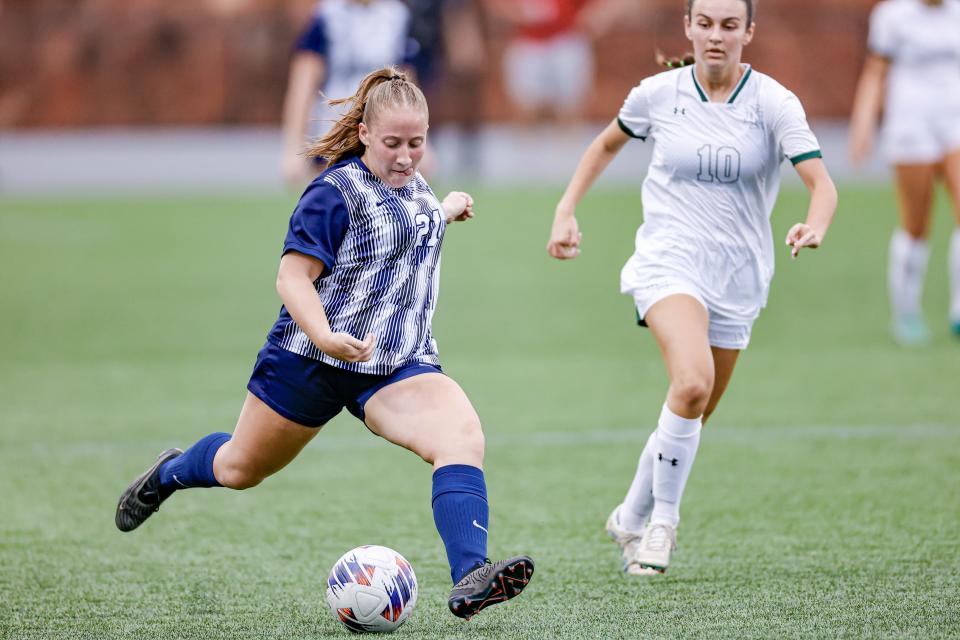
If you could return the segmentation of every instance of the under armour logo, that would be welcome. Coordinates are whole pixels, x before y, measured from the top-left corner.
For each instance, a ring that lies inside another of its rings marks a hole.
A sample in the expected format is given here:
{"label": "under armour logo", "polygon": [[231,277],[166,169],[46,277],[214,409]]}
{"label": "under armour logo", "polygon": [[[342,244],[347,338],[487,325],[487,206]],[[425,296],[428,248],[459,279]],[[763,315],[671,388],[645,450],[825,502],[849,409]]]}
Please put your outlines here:
{"label": "under armour logo", "polygon": [[685,108],[677,107],[675,107],[673,111],[674,115],[684,115],[685,117]]}
{"label": "under armour logo", "polygon": [[674,458],[665,458],[662,453],[658,453],[658,461],[664,461],[668,462],[673,466],[677,466],[679,461],[678,459]]}

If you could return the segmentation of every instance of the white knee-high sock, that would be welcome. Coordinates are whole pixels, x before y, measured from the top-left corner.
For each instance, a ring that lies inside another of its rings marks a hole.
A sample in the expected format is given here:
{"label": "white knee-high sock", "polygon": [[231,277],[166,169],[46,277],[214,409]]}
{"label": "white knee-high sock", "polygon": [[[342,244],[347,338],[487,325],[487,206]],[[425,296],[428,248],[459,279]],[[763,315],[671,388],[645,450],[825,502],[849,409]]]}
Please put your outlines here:
{"label": "white knee-high sock", "polygon": [[700,438],[702,417],[689,419],[676,415],[664,404],[655,436],[653,484],[654,507],[650,520],[654,524],[668,524],[675,527],[679,524],[679,509],[682,495],[694,461]]}
{"label": "white knee-high sock", "polygon": [[653,467],[656,430],[650,436],[640,456],[635,476],[623,502],[623,507],[619,513],[620,525],[631,531],[638,531],[643,528],[654,506],[653,489]]}
{"label": "white knee-high sock", "polygon": [[949,248],[949,255],[948,262],[950,286],[950,320],[954,323],[960,322],[960,227],[956,227],[952,233]]}
{"label": "white knee-high sock", "polygon": [[930,252],[927,240],[913,238],[902,229],[898,227],[894,232],[890,243],[888,269],[888,284],[892,313],[896,317],[919,315],[921,310],[921,299],[924,279]]}

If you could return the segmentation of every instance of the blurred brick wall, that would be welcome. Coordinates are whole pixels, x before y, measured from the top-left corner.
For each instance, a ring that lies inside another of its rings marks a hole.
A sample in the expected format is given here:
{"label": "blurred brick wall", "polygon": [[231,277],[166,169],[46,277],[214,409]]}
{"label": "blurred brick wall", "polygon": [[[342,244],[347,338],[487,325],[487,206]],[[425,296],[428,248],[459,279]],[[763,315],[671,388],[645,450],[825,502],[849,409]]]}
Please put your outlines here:
{"label": "blurred brick wall", "polygon": [[[279,121],[291,45],[311,10],[314,0],[0,0],[0,127],[54,127],[110,125],[273,124]],[[800,95],[811,117],[843,117],[848,113],[856,77],[862,61],[868,13],[875,0],[760,0],[757,36],[744,57],[762,71],[769,73]],[[645,75],[658,71],[652,60],[655,48],[677,54],[689,50],[682,32],[682,0],[637,0],[636,8],[597,44],[597,79],[585,116],[605,121],[615,113],[628,89]],[[502,25],[486,24],[490,52],[487,78],[477,78],[483,87],[484,114],[492,120],[509,119],[511,114],[501,86],[499,53],[508,33]],[[441,105],[433,105],[440,120],[457,116]]]}
{"label": "blurred brick wall", "polygon": [[286,68],[293,40],[314,3],[310,0],[0,0],[0,127],[51,126],[277,123],[286,81]]}
{"label": "blurred brick wall", "polygon": [[[869,13],[876,0],[760,0],[756,18],[757,26],[754,40],[745,50],[744,59],[757,69],[772,76],[797,94],[811,117],[843,118],[849,115],[855,84],[864,59]],[[680,0],[636,0],[645,7],[634,19],[598,44],[596,49],[599,71],[595,94],[588,110],[597,117],[612,118],[629,89],[645,76],[662,70],[654,63],[654,52],[658,48],[666,53],[678,55],[692,50],[684,35],[682,22],[684,2]]]}

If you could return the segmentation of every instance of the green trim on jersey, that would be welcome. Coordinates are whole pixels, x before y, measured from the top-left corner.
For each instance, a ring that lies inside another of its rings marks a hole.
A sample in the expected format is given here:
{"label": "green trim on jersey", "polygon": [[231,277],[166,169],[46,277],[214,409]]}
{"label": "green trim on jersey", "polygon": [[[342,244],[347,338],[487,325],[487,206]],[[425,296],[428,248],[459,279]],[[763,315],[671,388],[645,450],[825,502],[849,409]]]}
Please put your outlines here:
{"label": "green trim on jersey", "polygon": [[732,94],[731,95],[727,102],[728,104],[732,104],[741,91],[745,85],[749,78],[752,73],[752,67],[748,67],[746,71]]}
{"label": "green trim on jersey", "polygon": [[646,141],[646,136],[641,136],[634,133],[618,116],[617,118],[617,122],[620,128],[624,133],[633,138],[639,139],[643,141]]}
{"label": "green trim on jersey", "polygon": [[823,158],[822,154],[820,150],[816,150],[809,152],[790,158],[791,162],[794,166],[806,160],[817,158]]}
{"label": "green trim on jersey", "polygon": [[[728,104],[732,104],[742,90],[752,73],[752,67],[748,66],[746,71],[740,80],[729,98],[726,102]],[[692,65],[691,69],[691,73],[694,85],[703,103],[704,102],[711,102],[710,101],[700,84],[696,76],[694,67]]]}
{"label": "green trim on jersey", "polygon": [[702,102],[710,102],[707,96],[701,87],[696,76],[695,71],[695,65],[691,65],[691,74],[693,81],[695,87],[701,98]]}

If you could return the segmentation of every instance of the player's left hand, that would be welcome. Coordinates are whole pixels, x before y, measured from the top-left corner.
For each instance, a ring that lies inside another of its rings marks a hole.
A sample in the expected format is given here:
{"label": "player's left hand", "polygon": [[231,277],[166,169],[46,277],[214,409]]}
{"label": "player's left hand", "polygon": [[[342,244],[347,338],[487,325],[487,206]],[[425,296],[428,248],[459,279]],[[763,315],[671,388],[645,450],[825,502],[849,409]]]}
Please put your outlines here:
{"label": "player's left hand", "polygon": [[803,223],[799,223],[792,226],[786,237],[786,245],[791,246],[791,257],[796,258],[802,248],[806,248],[815,249],[819,247],[822,241],[822,234],[813,229],[810,225]]}
{"label": "player's left hand", "polygon": [[474,203],[473,198],[468,193],[457,191],[453,191],[448,194],[441,203],[444,210],[446,222],[449,223],[468,220],[474,217],[473,205]]}

